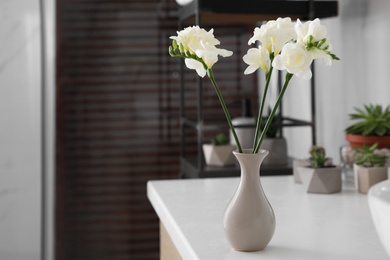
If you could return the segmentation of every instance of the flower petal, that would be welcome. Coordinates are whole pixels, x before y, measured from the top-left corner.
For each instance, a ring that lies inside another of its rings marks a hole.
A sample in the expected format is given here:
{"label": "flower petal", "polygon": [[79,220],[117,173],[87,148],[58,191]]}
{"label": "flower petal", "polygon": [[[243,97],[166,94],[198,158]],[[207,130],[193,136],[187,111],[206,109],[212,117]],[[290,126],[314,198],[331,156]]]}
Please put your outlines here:
{"label": "flower petal", "polygon": [[268,50],[269,54],[270,53],[274,52],[276,56],[280,51],[285,43],[294,39],[296,39],[296,34],[294,30],[294,25],[291,20],[291,18],[279,18],[276,20],[271,20],[264,24],[259,28],[255,28],[252,39],[251,37],[247,44],[255,43],[257,41],[261,42],[262,47]]}
{"label": "flower petal", "polygon": [[217,53],[213,52],[207,52],[209,53],[205,53],[205,54],[202,59],[203,59],[203,60],[206,64],[208,68],[212,68],[213,65],[218,61],[218,57]]}
{"label": "flower petal", "polygon": [[274,60],[275,68],[279,69],[284,67],[289,73],[296,74],[304,73],[309,67],[312,62],[313,58],[310,52],[306,50],[305,46],[302,42],[292,43],[290,42],[285,45],[282,50],[281,54],[277,56]]}
{"label": "flower petal", "polygon": [[311,79],[312,75],[312,73],[310,69],[310,67],[307,68],[295,74],[297,77],[302,79],[307,80]]}
{"label": "flower petal", "polygon": [[185,59],[185,63],[187,67],[187,68],[196,70],[197,74],[201,77],[203,78],[206,74],[206,71],[202,63],[193,59]]}
{"label": "flower petal", "polygon": [[246,75],[250,74],[256,71],[259,67],[251,65],[249,66],[248,66],[244,72],[245,76]]}
{"label": "flower petal", "polygon": [[233,52],[225,49],[218,49],[218,54],[223,57],[228,57],[233,55]]}
{"label": "flower petal", "polygon": [[[270,62],[269,53],[266,49],[261,46],[258,47],[260,48],[253,48],[249,49],[245,55],[243,57],[243,61],[249,65],[249,66],[253,66],[257,68],[260,68],[266,72],[268,72],[270,66]],[[255,72],[251,69],[245,71],[251,71],[250,73]]]}
{"label": "flower petal", "polygon": [[281,55],[279,55],[275,57],[273,61],[272,66],[276,69],[281,70],[285,70],[286,68],[283,63],[281,57]]}

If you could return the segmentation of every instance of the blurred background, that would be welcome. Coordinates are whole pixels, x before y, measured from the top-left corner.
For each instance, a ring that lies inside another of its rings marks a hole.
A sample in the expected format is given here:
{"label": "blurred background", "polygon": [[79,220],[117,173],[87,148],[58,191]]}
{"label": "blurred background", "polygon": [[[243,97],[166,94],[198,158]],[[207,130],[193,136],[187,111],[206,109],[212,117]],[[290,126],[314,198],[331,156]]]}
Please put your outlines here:
{"label": "blurred background", "polygon": [[[12,260],[57,259],[108,259],[112,260],[133,259],[159,259],[159,220],[145,195],[147,180],[180,178],[179,91],[180,72],[179,61],[168,56],[169,37],[178,31],[178,6],[175,0],[1,0],[0,5],[0,259]],[[348,115],[355,108],[369,103],[388,105],[390,98],[390,81],[388,74],[390,54],[387,50],[390,21],[390,2],[383,0],[339,0],[339,16],[321,20],[328,29],[334,52],[342,59],[329,67],[316,63],[316,91],[315,95],[317,143],[326,146],[330,157],[339,158],[339,147],[345,143],[344,129],[348,124]],[[249,47],[247,43],[255,26],[241,25],[216,28],[215,33],[224,48],[234,51],[232,58],[220,60],[215,67],[215,74],[233,117],[241,116],[241,101],[246,98],[251,99],[253,111],[257,111],[258,91],[256,75],[243,76],[245,66],[241,59]],[[311,120],[309,83],[294,78],[286,94],[283,110],[285,115]],[[288,154],[296,158],[305,157],[311,142],[310,129],[303,127],[287,128],[283,133],[288,142]],[[224,118],[212,86],[205,82],[204,95],[204,114],[211,118]],[[196,74],[186,69],[184,76],[189,85],[186,94],[186,106],[189,116],[196,116]],[[197,154],[196,133],[188,134],[186,149],[189,154]]]}

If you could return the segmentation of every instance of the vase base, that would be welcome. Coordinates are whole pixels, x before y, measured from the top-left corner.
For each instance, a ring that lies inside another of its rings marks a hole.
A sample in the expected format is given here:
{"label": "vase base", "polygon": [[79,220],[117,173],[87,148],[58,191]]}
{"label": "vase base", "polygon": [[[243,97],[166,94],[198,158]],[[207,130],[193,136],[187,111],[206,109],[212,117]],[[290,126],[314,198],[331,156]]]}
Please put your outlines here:
{"label": "vase base", "polygon": [[265,245],[265,247],[250,249],[244,249],[232,248],[236,251],[243,252],[252,252],[263,251],[266,247]]}

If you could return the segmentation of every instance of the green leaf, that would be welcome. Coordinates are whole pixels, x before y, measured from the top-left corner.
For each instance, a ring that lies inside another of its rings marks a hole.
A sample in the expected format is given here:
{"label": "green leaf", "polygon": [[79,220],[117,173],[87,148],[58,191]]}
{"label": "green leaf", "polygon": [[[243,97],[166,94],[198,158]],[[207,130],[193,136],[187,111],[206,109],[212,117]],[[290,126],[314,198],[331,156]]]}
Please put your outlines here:
{"label": "green leaf", "polygon": [[370,125],[368,124],[365,128],[362,134],[365,135],[373,135],[371,134],[376,132],[376,130],[377,126],[374,124]]}
{"label": "green leaf", "polygon": [[386,128],[383,126],[378,126],[375,131],[376,135],[380,136],[384,136],[386,132]]}
{"label": "green leaf", "polygon": [[367,146],[370,152],[374,152],[377,148],[378,147],[378,143],[373,144],[371,147],[368,147],[365,143],[365,146]]}
{"label": "green leaf", "polygon": [[382,105],[374,105],[370,104],[368,105],[364,105],[364,109],[354,108],[356,112],[349,115],[351,120],[357,120],[357,122],[349,126],[345,130],[346,132],[352,134],[375,135],[379,135],[381,136],[386,135],[390,135],[390,105],[383,109]]}

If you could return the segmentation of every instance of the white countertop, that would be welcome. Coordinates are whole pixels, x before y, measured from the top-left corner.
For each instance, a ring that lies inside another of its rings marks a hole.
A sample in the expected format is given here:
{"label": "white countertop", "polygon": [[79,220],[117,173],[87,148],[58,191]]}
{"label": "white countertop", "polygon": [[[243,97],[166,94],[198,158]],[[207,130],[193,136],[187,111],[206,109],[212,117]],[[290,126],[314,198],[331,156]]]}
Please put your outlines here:
{"label": "white countertop", "polygon": [[261,178],[263,188],[274,210],[276,218],[276,228],[274,236],[265,250],[256,252],[238,252],[231,249],[224,235],[222,223],[225,207],[235,191],[239,182],[239,178],[227,178],[176,180],[149,181],[147,185],[147,195],[161,221],[165,226],[175,245],[184,260],[190,259],[211,260],[235,259],[239,260],[254,259],[271,260],[296,259],[353,260],[390,259],[387,255],[379,240],[372,221],[368,206],[367,196],[359,193],[352,188],[344,187],[341,193],[327,195],[306,193],[302,184],[295,184],[292,176],[280,176],[274,177],[266,176]]}

